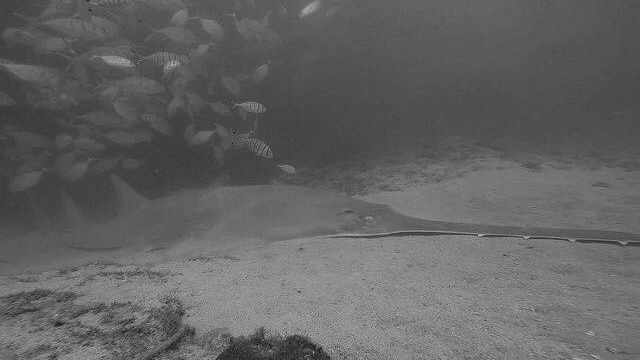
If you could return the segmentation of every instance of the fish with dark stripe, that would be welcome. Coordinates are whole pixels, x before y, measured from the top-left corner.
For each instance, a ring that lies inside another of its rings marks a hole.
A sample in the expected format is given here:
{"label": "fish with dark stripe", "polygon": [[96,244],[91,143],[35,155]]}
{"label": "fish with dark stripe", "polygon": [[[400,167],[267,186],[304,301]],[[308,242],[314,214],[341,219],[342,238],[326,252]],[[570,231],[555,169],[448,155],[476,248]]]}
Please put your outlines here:
{"label": "fish with dark stripe", "polygon": [[256,155],[263,158],[272,159],[273,157],[273,152],[267,144],[262,141],[257,139],[252,138],[243,140],[247,148]]}
{"label": "fish with dark stripe", "polygon": [[107,8],[117,8],[128,7],[137,1],[138,0],[90,0],[90,4],[99,6]]}
{"label": "fish with dark stripe", "polygon": [[154,64],[158,66],[164,67],[168,63],[172,61],[176,61],[183,64],[187,62],[188,58],[185,56],[170,52],[163,51],[159,51],[147,56],[141,58],[138,62],[138,64],[145,61],[150,61]]}
{"label": "fish with dark stripe", "polygon": [[257,114],[264,113],[267,111],[266,107],[262,104],[258,102],[252,101],[246,101],[241,103],[237,103],[233,105],[234,108],[238,107],[247,112],[255,113]]}

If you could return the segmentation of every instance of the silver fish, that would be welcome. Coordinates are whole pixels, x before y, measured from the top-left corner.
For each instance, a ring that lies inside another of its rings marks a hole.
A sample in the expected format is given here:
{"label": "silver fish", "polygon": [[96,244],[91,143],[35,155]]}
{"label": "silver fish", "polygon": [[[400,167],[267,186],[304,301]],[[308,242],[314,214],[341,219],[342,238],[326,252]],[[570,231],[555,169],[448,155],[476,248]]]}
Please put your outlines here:
{"label": "silver fish", "polygon": [[189,19],[189,10],[190,9],[186,8],[178,11],[173,14],[170,20],[171,23],[176,26],[180,26],[181,27],[185,25]]}
{"label": "silver fish", "polygon": [[19,79],[26,82],[42,86],[53,86],[59,84],[61,80],[61,76],[56,70],[46,67],[33,65],[9,63],[0,63],[0,67]]}
{"label": "silver fish", "polygon": [[88,21],[76,18],[70,18],[54,19],[41,22],[40,25],[58,34],[86,41],[102,41],[112,39],[118,36],[120,32],[119,28],[115,23],[100,17],[92,16],[90,21]]}
{"label": "silver fish", "polygon": [[158,66],[163,67],[169,62],[173,61],[177,61],[181,63],[185,63],[188,62],[188,58],[185,56],[170,52],[163,51],[159,51],[147,56],[141,58],[138,63],[145,61],[149,61]]}
{"label": "silver fish", "polygon": [[226,32],[224,29],[217,21],[209,19],[199,18],[202,30],[211,36],[214,40],[219,41],[226,37]]}
{"label": "silver fish", "polygon": [[33,187],[38,184],[41,180],[44,173],[42,170],[20,174],[14,177],[10,182],[9,187],[9,191],[15,193],[24,191],[29,189]]}
{"label": "silver fish", "polygon": [[276,164],[276,165],[279,169],[285,173],[290,175],[294,175],[296,174],[296,170],[293,166],[285,164]]}
{"label": "silver fish", "polygon": [[260,140],[254,138],[250,138],[245,140],[244,141],[246,147],[252,152],[256,155],[263,158],[272,159],[273,157],[273,152],[267,144]]}
{"label": "silver fish", "polygon": [[99,46],[91,48],[83,55],[87,58],[91,58],[93,56],[115,56],[122,57],[128,59],[132,59],[135,57],[134,46],[133,44],[126,42],[122,43],[118,42],[111,45]]}
{"label": "silver fish", "polygon": [[322,5],[323,1],[321,0],[314,0],[308,4],[301,10],[300,14],[300,18],[303,18],[311,15],[315,13],[319,10]]}
{"label": "silver fish", "polygon": [[234,108],[238,107],[247,112],[259,114],[261,113],[265,113],[267,111],[266,107],[262,104],[258,102],[252,101],[244,101],[246,102],[238,103],[234,104]]}
{"label": "silver fish", "polygon": [[90,0],[90,4],[108,8],[112,8],[116,9],[127,8],[134,4],[137,0]]}
{"label": "silver fish", "polygon": [[213,130],[210,130],[212,131],[200,131],[196,133],[189,139],[188,144],[190,146],[194,146],[201,145],[207,142],[211,139],[213,134],[217,131]]}
{"label": "silver fish", "polygon": [[118,68],[127,69],[131,68],[135,68],[135,64],[131,60],[127,58],[115,55],[93,55],[88,59],[99,59],[106,64]]}

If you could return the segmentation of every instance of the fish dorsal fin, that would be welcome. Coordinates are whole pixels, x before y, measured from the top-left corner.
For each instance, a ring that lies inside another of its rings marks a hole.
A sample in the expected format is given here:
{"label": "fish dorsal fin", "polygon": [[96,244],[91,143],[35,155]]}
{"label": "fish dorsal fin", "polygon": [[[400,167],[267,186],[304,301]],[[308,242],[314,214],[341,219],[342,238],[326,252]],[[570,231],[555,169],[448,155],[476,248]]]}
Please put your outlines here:
{"label": "fish dorsal fin", "polygon": [[111,174],[110,179],[115,192],[118,205],[118,215],[129,213],[147,205],[149,201],[136,191],[118,176]]}
{"label": "fish dorsal fin", "polygon": [[63,220],[66,226],[71,227],[79,227],[87,223],[86,219],[84,217],[71,197],[67,192],[61,190],[60,197],[62,206],[63,216]]}

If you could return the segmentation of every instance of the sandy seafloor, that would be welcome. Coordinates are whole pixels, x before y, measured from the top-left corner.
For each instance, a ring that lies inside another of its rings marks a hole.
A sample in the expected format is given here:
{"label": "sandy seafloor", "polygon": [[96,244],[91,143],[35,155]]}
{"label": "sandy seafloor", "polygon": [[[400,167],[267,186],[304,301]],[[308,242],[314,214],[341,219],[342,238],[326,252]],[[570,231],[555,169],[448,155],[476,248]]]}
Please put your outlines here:
{"label": "sandy seafloor", "polygon": [[[295,240],[227,251],[219,255],[138,266],[101,264],[0,278],[0,296],[37,288],[77,293],[75,304],[127,302],[142,309],[159,305],[163,296],[174,295],[185,305],[185,322],[196,328],[196,336],[208,336],[209,341],[225,330],[233,335],[248,334],[261,325],[283,334],[297,333],[309,336],[336,359],[640,359],[640,248],[544,240],[488,239],[460,236],[436,236],[428,237],[396,237],[362,240]],[[595,157],[526,151],[506,153],[453,139],[449,145],[457,150],[439,158],[419,154],[436,150],[420,148],[337,164],[331,168],[302,171],[300,177],[286,182],[347,192],[369,201],[389,204],[399,212],[426,219],[511,225],[586,228],[640,232],[640,171],[635,154],[615,156],[616,162]],[[56,305],[13,316],[0,314],[0,358],[108,359],[112,356],[98,339],[86,334],[100,325],[93,312],[85,312],[62,324],[50,321]],[[214,359],[221,348],[203,347],[201,339],[163,353],[158,359]]]}

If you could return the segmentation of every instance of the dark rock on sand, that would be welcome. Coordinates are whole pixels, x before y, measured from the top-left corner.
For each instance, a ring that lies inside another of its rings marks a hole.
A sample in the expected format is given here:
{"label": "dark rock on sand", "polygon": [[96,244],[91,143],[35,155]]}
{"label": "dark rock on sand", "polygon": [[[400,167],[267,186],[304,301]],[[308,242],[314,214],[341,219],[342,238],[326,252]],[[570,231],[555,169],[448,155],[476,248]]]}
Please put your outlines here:
{"label": "dark rock on sand", "polygon": [[252,335],[248,338],[242,337],[232,339],[228,348],[221,354],[217,358],[217,360],[330,360],[330,357],[324,352],[322,348],[316,345],[306,338],[300,335],[292,335],[285,338],[277,336],[266,336],[264,328],[260,328]]}

